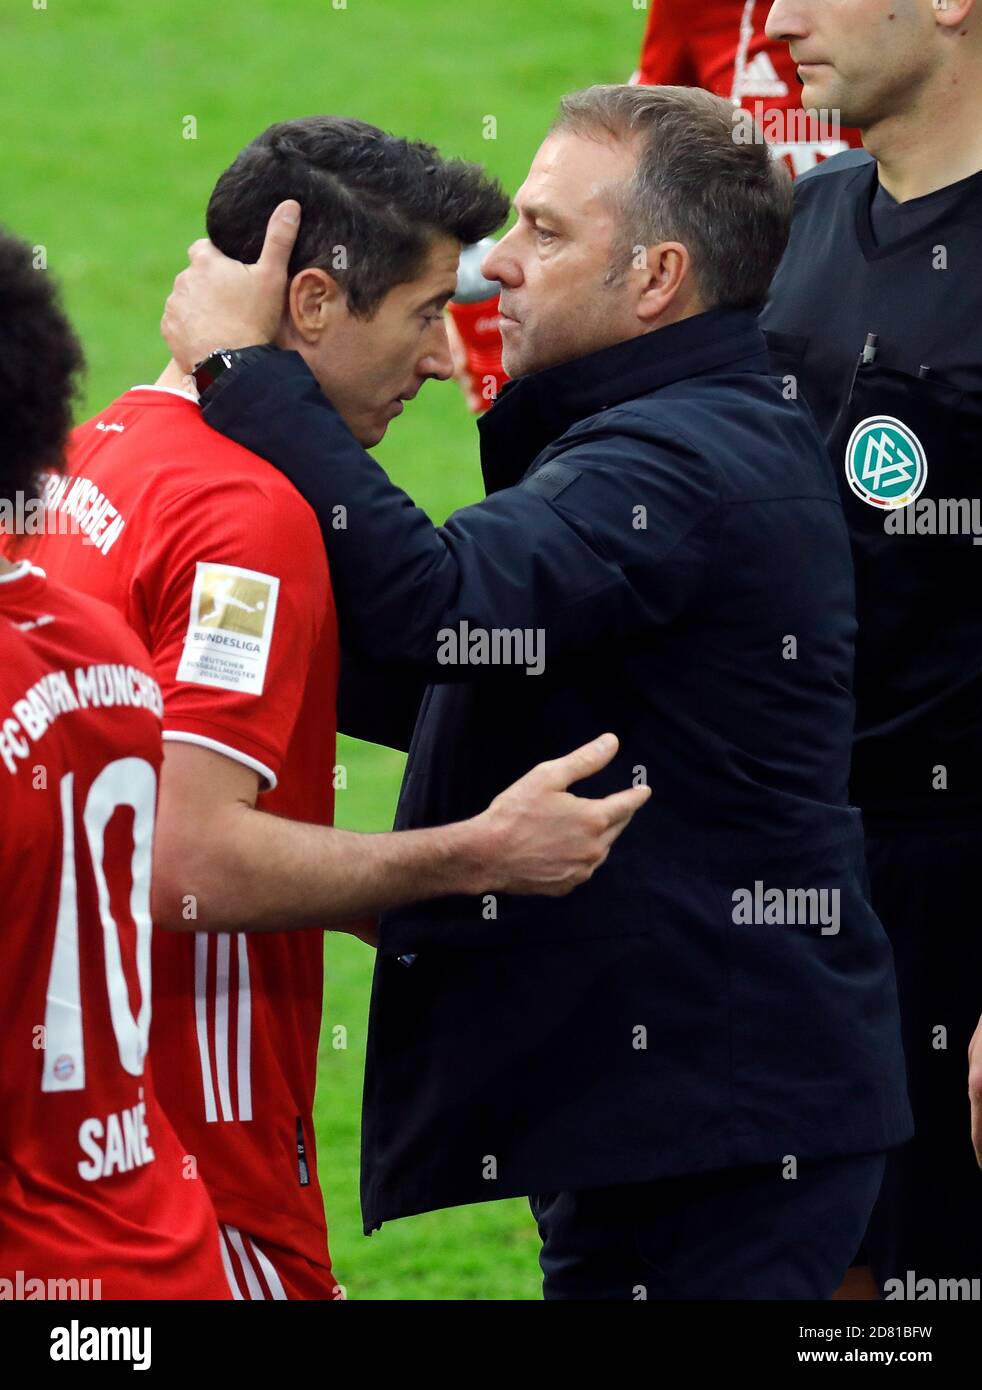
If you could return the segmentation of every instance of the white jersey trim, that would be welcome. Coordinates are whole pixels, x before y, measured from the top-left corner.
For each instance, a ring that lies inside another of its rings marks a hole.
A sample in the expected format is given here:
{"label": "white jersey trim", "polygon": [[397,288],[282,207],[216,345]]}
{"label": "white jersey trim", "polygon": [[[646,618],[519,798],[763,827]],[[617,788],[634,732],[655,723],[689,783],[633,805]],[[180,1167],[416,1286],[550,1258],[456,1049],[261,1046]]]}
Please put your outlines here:
{"label": "white jersey trim", "polygon": [[223,1121],[231,1121],[233,1117],[229,1080],[229,968],[230,934],[220,932],[217,936],[216,949],[215,1052],[218,1087]]}
{"label": "white jersey trim", "polygon": [[208,933],[196,932],[195,937],[195,1007],[196,1029],[201,1067],[206,1122],[211,1123],[217,1122],[217,1111],[211,1072],[211,1065],[207,1026],[207,978],[208,956]]}
{"label": "white jersey trim", "polygon": [[30,575],[42,578],[47,578],[45,570],[32,565],[29,560],[22,560],[14,565],[13,569],[0,575],[0,583],[14,583]]}
{"label": "white jersey trim", "polygon": [[251,1121],[253,1117],[251,1081],[251,989],[247,938],[243,932],[237,935],[238,959],[237,1068],[237,1090],[240,1121]]}
{"label": "white jersey trim", "polygon": [[[251,1121],[253,1117],[251,1081],[251,996],[248,947],[244,934],[195,932],[195,1014],[197,1039],[202,1077],[206,1123]],[[237,1096],[233,1105],[231,1090],[231,1062],[229,1042],[230,1005],[235,1011],[237,1053],[235,1061]],[[229,989],[232,936],[236,939],[236,959],[238,967],[238,992],[233,998]],[[214,997],[213,1034],[208,1036],[209,997]],[[209,970],[209,942],[215,937],[214,977]],[[213,1061],[221,1113],[220,1117],[212,1077]]]}
{"label": "white jersey trim", "polygon": [[250,1299],[254,1301],[265,1301],[266,1297],[253,1266],[245,1249],[242,1236],[238,1229],[229,1225],[224,1225],[224,1231],[232,1247],[238,1256],[240,1265],[245,1278],[246,1285]]}
{"label": "white jersey trim", "polygon": [[219,1245],[222,1262],[233,1300],[243,1301],[243,1296],[235,1277],[223,1230],[219,1227]]}
{"label": "white jersey trim", "polygon": [[270,768],[256,759],[224,743],[199,734],[180,731],[165,730],[163,734],[164,741],[186,742],[198,745],[220,753],[256,771],[267,784],[261,791],[273,791],[277,785],[277,778]]}
{"label": "white jersey trim", "polygon": [[288,1300],[288,1296],[274,1267],[268,1258],[250,1237],[249,1243],[275,1301]]}
{"label": "white jersey trim", "polygon": [[199,400],[198,396],[182,390],[175,388],[141,384],[130,388],[130,390],[149,391],[153,391],[176,396],[189,401],[194,404],[199,404]]}
{"label": "white jersey trim", "polygon": [[235,1251],[245,1281],[249,1299],[253,1301],[266,1301],[267,1295],[259,1281],[253,1259],[261,1272],[272,1299],[276,1301],[290,1301],[278,1274],[269,1258],[249,1235],[244,1235],[238,1228],[224,1223],[220,1227],[220,1235],[223,1261],[233,1297],[242,1300],[245,1296],[235,1275],[230,1248]]}

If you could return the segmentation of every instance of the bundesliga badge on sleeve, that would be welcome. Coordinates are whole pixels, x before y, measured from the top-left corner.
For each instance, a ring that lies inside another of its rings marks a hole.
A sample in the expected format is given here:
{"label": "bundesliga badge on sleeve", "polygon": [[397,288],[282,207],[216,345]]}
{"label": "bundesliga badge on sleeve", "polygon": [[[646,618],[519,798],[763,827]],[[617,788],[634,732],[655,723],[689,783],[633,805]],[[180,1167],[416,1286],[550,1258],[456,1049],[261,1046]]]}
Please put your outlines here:
{"label": "bundesliga badge on sleeve", "polygon": [[279,586],[277,577],[229,565],[198,562],[192,594],[190,615],[183,653],[177,672],[178,680],[256,695],[263,694],[269,651],[274,627]]}
{"label": "bundesliga badge on sleeve", "polygon": [[899,419],[886,415],[865,418],[854,429],[847,445],[845,463],[846,477],[853,492],[869,505],[886,508],[902,508],[913,502],[923,490],[927,476],[927,461],[925,451],[918,437]]}

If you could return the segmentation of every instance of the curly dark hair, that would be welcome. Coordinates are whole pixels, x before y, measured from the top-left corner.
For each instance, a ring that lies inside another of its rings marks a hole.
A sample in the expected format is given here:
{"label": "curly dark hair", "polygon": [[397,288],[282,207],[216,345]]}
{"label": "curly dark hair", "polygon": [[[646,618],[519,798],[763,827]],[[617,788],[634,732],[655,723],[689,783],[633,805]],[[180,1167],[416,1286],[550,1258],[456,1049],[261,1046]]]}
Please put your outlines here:
{"label": "curly dark hair", "polygon": [[32,247],[0,229],[0,498],[14,504],[17,494],[36,497],[39,473],[62,469],[65,441],[72,422],[72,408],[84,362],[81,346],[61,306],[57,286],[46,270],[35,269]]}
{"label": "curly dark hair", "polygon": [[434,235],[445,234],[467,244],[480,240],[505,222],[510,206],[508,195],[479,165],[441,156],[434,146],[393,136],[358,119],[329,115],[297,119],[272,125],[243,150],[216,183],[207,211],[207,235],[223,254],[251,263],[259,258],[269,215],[282,200],[295,197],[302,205],[301,226],[289,267],[291,276],[310,266],[327,270],[344,289],[350,311],[360,318],[371,319],[389,290],[420,275]]}

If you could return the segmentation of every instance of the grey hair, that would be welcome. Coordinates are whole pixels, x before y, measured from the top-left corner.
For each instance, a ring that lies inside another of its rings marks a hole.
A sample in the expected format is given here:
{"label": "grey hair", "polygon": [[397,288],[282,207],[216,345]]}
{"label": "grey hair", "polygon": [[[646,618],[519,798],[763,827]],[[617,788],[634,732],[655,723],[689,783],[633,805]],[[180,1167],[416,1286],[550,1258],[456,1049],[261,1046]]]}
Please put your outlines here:
{"label": "grey hair", "polygon": [[635,248],[676,240],[688,249],[704,306],[761,307],[789,239],[793,200],[791,179],[784,162],[774,158],[759,130],[749,141],[747,112],[699,88],[670,86],[598,85],[564,96],[551,130],[621,141],[640,138],[637,163],[630,180],[611,189],[621,229],[608,279],[624,274]]}

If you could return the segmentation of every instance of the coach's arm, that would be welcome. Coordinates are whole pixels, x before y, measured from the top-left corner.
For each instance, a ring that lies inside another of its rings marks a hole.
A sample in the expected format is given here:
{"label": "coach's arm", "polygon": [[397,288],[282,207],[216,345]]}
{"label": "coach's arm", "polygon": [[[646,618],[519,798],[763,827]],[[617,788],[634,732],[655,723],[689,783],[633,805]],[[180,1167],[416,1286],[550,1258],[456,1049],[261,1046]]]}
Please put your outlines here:
{"label": "coach's arm", "polygon": [[[358,660],[405,667],[433,681],[497,679],[509,673],[494,663],[454,662],[454,640],[460,628],[532,633],[550,663],[588,655],[595,660],[607,645],[639,639],[655,624],[673,620],[691,595],[693,578],[706,554],[690,538],[719,503],[712,468],[680,439],[652,435],[651,423],[618,416],[619,426],[578,432],[576,446],[561,455],[569,483],[558,490],[536,474],[456,513],[440,529],[395,485],[351,433],[298,353],[269,350],[238,361],[204,394],[203,409],[207,423],[277,466],[312,506],[325,539],[343,647]],[[162,329],[178,361],[185,364],[219,345],[231,348],[275,337],[295,225],[285,226],[289,202],[273,213],[260,261],[251,267],[229,260],[206,242],[192,247],[192,267],[179,276],[164,315]],[[630,503],[645,502],[649,526],[643,535],[632,528]]]}
{"label": "coach's arm", "polygon": [[165,740],[155,839],[152,898],[153,919],[164,928],[192,931],[242,931],[313,927],[339,929],[371,940],[371,931],[357,922],[403,905],[449,895],[479,895],[490,892],[563,896],[592,875],[650,791],[634,787],[597,800],[569,795],[568,785],[599,772],[617,752],[617,738],[607,734],[563,757],[539,764],[493,800],[487,810],[468,820],[428,829],[366,834],[290,820],[258,809],[259,774],[238,761],[196,744]]}
{"label": "coach's arm", "polygon": [[[462,673],[440,661],[440,633],[466,621],[472,629],[543,629],[547,659],[589,651],[599,642],[639,632],[643,624],[636,595],[619,560],[607,554],[594,530],[532,488],[510,487],[454,514],[443,527],[436,527],[357,442],[298,354],[283,350],[228,375],[214,399],[203,401],[204,417],[212,427],[265,458],[290,479],[314,510],[324,535],[344,648],[362,660],[408,665],[438,681],[454,680]],[[482,669],[470,665],[463,674],[470,680],[482,677]],[[630,515],[624,514],[625,541],[630,540]]]}

